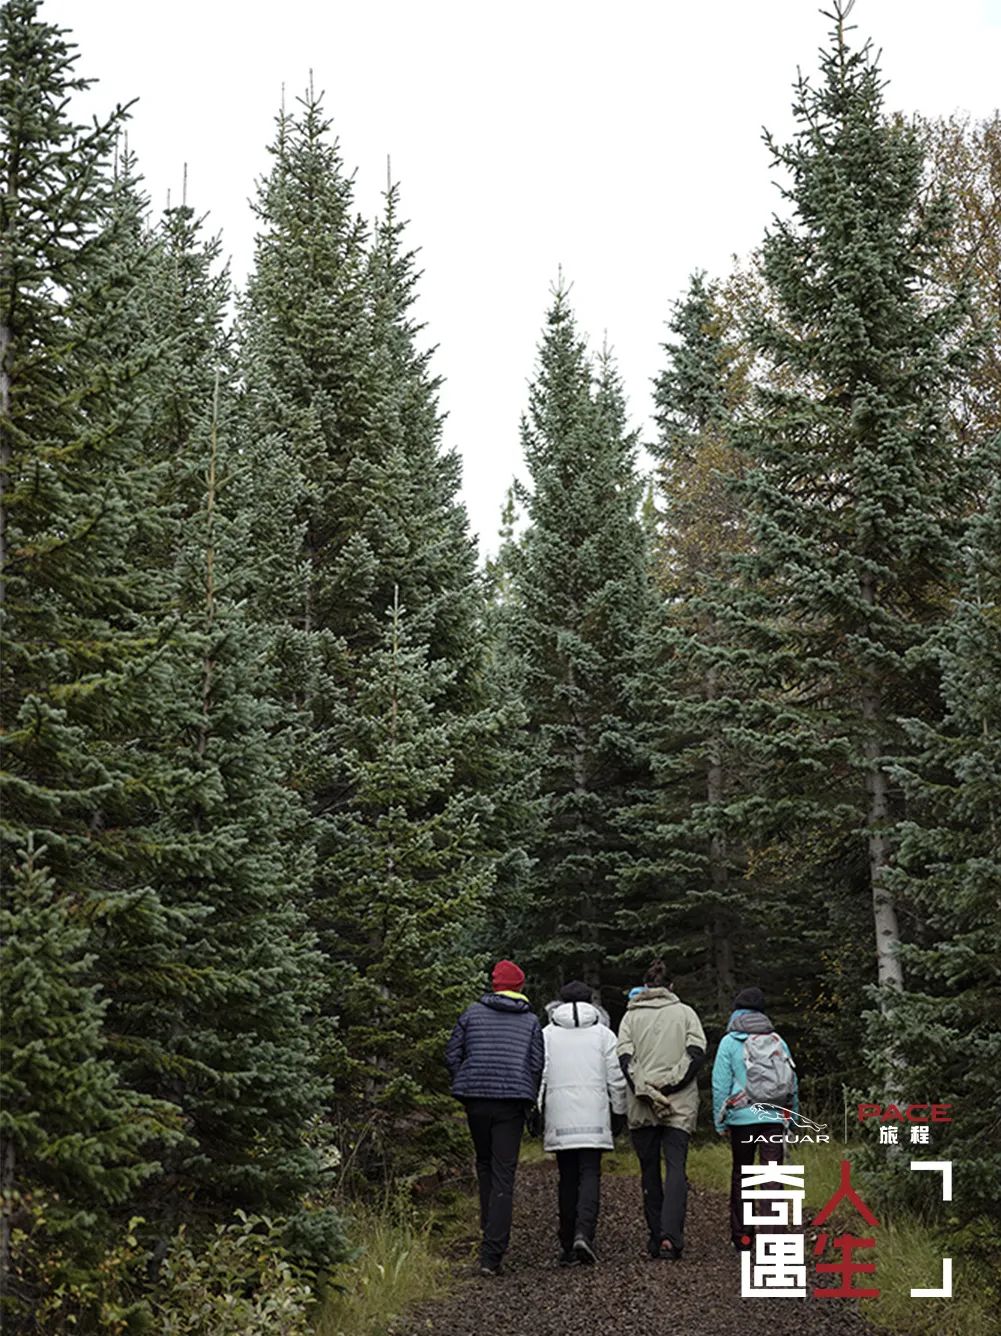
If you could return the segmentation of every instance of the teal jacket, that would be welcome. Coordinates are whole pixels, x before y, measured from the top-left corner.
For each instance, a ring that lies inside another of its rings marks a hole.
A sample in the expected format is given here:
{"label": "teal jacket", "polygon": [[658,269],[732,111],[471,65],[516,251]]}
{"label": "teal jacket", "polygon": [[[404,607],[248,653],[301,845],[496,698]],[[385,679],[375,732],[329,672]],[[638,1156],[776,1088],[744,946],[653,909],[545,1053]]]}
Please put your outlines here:
{"label": "teal jacket", "polygon": [[[714,1062],[712,1076],[713,1118],[717,1132],[722,1132],[727,1127],[763,1122],[783,1122],[779,1115],[762,1115],[749,1106],[735,1108],[727,1105],[726,1100],[745,1088],[745,1069],[743,1044],[751,1031],[738,1028],[738,1018],[745,1013],[734,1011],[730,1018],[728,1031],[720,1041]],[[795,1113],[799,1112],[798,1083],[794,1072],[794,1091],[790,1108]],[[782,1044],[791,1059],[791,1051],[783,1038]]]}

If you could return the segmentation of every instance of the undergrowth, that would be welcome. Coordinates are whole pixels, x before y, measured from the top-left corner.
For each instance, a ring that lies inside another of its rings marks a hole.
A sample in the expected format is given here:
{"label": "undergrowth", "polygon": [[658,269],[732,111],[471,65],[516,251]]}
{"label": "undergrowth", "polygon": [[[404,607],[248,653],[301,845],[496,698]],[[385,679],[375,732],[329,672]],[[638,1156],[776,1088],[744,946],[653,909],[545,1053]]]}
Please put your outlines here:
{"label": "undergrowth", "polygon": [[[855,1167],[854,1147],[829,1144],[796,1146],[790,1162],[805,1165],[805,1200],[809,1213],[818,1211],[835,1191],[839,1183],[841,1158],[852,1160],[852,1183],[881,1220],[878,1228],[874,1228],[876,1272],[872,1282],[881,1292],[878,1299],[860,1301],[861,1314],[876,1326],[908,1336],[996,1336],[1000,1328],[996,1314],[1001,1303],[996,1273],[987,1262],[964,1252],[959,1245],[975,1242],[970,1234],[958,1236],[944,1206],[939,1217],[925,1220],[900,1212],[893,1218],[883,1216],[869,1192],[863,1175]],[[722,1141],[693,1143],[688,1160],[689,1178],[698,1185],[721,1192],[729,1192],[730,1158],[728,1143]],[[910,1297],[911,1288],[937,1288],[940,1283],[943,1256],[953,1257],[953,1297],[946,1299],[918,1299]],[[845,1222],[858,1233],[858,1220]]]}
{"label": "undergrowth", "polygon": [[[353,1241],[360,1250],[356,1259],[339,1267],[316,1320],[316,1336],[392,1336],[395,1321],[411,1307],[449,1292],[450,1269],[446,1254],[455,1251],[457,1243],[475,1233],[475,1204],[468,1195],[440,1203],[432,1214],[419,1217],[413,1207],[388,1200],[379,1208],[358,1208],[354,1214]],[[861,1301],[861,1312],[874,1326],[906,1336],[996,1336],[999,1297],[989,1263],[963,1253],[959,1245],[971,1241],[957,1235],[949,1218],[925,1221],[899,1213],[893,1220],[880,1216],[875,1254],[880,1299]],[[846,1156],[853,1161],[853,1183],[876,1212],[863,1176],[855,1169],[853,1149],[831,1144],[797,1146],[792,1162],[805,1164],[806,1220],[826,1202],[838,1185],[840,1160]],[[726,1141],[694,1141],[688,1159],[689,1177],[697,1186],[724,1194],[729,1189],[730,1155]],[[626,1136],[603,1159],[603,1174],[635,1177],[638,1163]],[[954,1257],[954,1287],[952,1299],[912,1299],[910,1288],[938,1286],[942,1256]],[[538,1163],[548,1158],[539,1139],[526,1139],[520,1156],[523,1164]],[[720,1229],[726,1231],[725,1211],[721,1203]]]}
{"label": "undergrowth", "polygon": [[473,1225],[474,1205],[468,1196],[452,1197],[442,1198],[431,1212],[421,1212],[405,1201],[388,1199],[377,1207],[361,1205],[353,1207],[351,1236],[358,1253],[353,1260],[336,1268],[315,1319],[316,1336],[389,1336],[399,1316],[416,1305],[442,1296],[449,1291],[451,1269],[447,1254],[460,1239],[468,1235]]}

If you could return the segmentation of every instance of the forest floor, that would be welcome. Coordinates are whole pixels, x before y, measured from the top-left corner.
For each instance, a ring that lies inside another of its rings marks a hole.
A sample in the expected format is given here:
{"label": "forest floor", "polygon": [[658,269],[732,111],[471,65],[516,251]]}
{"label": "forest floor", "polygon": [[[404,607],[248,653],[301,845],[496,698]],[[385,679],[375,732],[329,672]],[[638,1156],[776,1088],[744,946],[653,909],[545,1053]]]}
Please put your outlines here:
{"label": "forest floor", "polygon": [[684,1258],[677,1263],[647,1259],[639,1180],[636,1176],[604,1175],[597,1242],[598,1266],[561,1268],[556,1265],[556,1164],[541,1162],[520,1165],[516,1185],[512,1243],[501,1275],[493,1278],[476,1275],[474,1240],[462,1244],[462,1258],[455,1261],[455,1285],[448,1296],[410,1311],[392,1327],[396,1336],[649,1336],[654,1332],[693,1336],[869,1336],[877,1330],[863,1320],[850,1300],[741,1299],[740,1264],[728,1241],[726,1198],[721,1193],[692,1185],[690,1189]]}

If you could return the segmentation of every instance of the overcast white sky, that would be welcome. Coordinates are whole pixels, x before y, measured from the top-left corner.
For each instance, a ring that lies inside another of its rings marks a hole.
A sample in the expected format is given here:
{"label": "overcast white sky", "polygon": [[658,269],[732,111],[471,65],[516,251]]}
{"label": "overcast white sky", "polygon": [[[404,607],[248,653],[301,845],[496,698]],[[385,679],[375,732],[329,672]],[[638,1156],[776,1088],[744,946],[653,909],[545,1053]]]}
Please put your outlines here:
{"label": "overcast white sky", "polygon": [[[757,243],[777,201],[760,127],[788,132],[791,85],[798,65],[811,72],[829,25],[814,0],[618,0],[508,0],[502,5],[463,0],[284,0],[266,5],[245,0],[173,0],[169,6],[124,0],[45,0],[43,17],[73,30],[82,52],[79,71],[101,80],[86,109],[138,97],[130,135],[155,205],[179,192],[184,162],[188,164],[188,198],[222,235],[238,282],[252,260],[253,220],[246,202],[264,169],[283,82],[292,95],[315,73],[348,166],[357,168],[357,201],[363,213],[377,213],[389,154],[424,270],[419,311],[438,350],[448,440],[464,456],[464,492],[474,531],[492,548],[505,487],[520,464],[518,427],[550,285],[560,264],[571,281],[580,323],[598,345],[606,331],[619,359],[635,423],[646,428],[668,307],[696,266],[718,274]],[[858,0],[852,20],[882,48],[890,108],[938,114],[961,110],[984,117],[997,106],[1001,48],[1001,0]]]}

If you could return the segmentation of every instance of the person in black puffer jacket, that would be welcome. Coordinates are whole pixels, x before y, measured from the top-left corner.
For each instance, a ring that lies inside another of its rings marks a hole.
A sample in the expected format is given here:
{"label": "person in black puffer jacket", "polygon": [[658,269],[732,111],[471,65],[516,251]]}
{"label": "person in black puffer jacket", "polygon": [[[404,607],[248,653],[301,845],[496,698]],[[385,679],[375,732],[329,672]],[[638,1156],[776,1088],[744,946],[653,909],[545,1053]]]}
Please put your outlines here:
{"label": "person in black puffer jacket", "polygon": [[484,1275],[497,1275],[510,1238],[515,1174],[526,1113],[535,1105],[544,1066],[544,1045],[540,1023],[521,992],[526,975],[513,961],[501,960],[492,971],[493,990],[461,1014],[446,1047],[445,1060],[452,1079],[451,1092],[464,1103],[476,1156],[482,1236],[479,1268]]}

